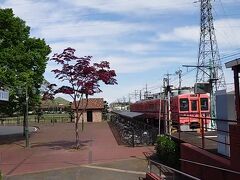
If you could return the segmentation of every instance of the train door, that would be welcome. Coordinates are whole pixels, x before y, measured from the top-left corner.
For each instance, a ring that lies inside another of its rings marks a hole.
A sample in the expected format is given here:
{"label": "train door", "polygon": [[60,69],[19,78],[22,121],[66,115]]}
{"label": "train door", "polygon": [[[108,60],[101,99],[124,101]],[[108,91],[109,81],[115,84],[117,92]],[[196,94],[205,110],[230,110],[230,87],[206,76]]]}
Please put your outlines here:
{"label": "train door", "polygon": [[189,98],[185,97],[187,98],[183,97],[185,98],[181,98],[179,99],[180,109],[179,107],[180,112],[179,110],[180,118],[179,118],[180,120],[180,124],[188,124],[190,119],[189,118]]}
{"label": "train door", "polygon": [[[208,119],[207,118],[211,117],[210,116],[209,100],[209,98],[205,97],[201,97],[203,98],[200,98],[201,110],[202,116],[204,119],[203,120],[206,127],[208,123],[209,124],[210,124],[210,120]],[[205,118],[203,117],[206,117],[206,120]]]}
{"label": "train door", "polygon": [[191,107],[190,108],[190,123],[189,125],[190,129],[195,129],[200,127],[199,121],[199,117],[198,119],[199,114],[198,109],[199,111],[198,103],[198,99],[194,98],[191,98],[190,103]]}

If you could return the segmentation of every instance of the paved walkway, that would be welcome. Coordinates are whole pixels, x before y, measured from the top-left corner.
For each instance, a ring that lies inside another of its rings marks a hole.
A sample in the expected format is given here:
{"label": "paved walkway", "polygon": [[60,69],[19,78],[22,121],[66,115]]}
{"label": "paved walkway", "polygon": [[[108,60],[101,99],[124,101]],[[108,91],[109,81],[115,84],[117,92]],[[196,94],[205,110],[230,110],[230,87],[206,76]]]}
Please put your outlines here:
{"label": "paved walkway", "polygon": [[[70,147],[74,146],[75,142],[74,124],[68,123],[49,125],[39,125],[40,130],[33,134],[30,139],[31,144],[31,148],[28,149],[24,148],[24,139],[10,144],[5,144],[0,146],[0,168],[5,176],[21,175],[21,174],[52,170],[54,169],[74,167],[84,165],[88,165],[94,163],[103,163],[132,158],[136,157],[138,158],[144,157],[142,152],[153,152],[153,147],[135,147],[135,148],[123,146],[119,146],[115,140],[107,123],[103,122],[104,123],[87,123],[83,132],[80,133],[81,146],[81,150],[75,150]],[[87,167],[81,167],[86,168],[90,171],[95,169],[91,169]],[[98,171],[102,171],[99,168]]]}
{"label": "paved walkway", "polygon": [[124,180],[122,179],[131,180],[136,180],[140,178],[138,177],[145,177],[145,176],[147,169],[147,164],[146,160],[142,159],[130,158],[131,159],[124,160],[120,160],[112,162],[96,164],[87,165],[83,165],[78,167],[67,168],[54,170],[45,171],[36,173],[29,173],[21,175],[9,176],[4,179],[8,180],[44,180],[60,180],[58,179],[65,180],[120,180]]}

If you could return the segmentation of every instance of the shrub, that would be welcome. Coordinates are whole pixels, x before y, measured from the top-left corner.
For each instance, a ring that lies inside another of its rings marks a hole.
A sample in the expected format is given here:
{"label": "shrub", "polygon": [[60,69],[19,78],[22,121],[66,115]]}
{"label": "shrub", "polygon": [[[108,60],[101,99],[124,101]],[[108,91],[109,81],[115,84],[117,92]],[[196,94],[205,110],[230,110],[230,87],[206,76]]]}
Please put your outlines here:
{"label": "shrub", "polygon": [[179,159],[180,155],[179,152],[179,148],[177,144],[169,137],[165,135],[163,135],[158,137],[156,143],[157,143],[155,148],[157,155],[157,156],[162,163],[167,165],[171,167],[178,168],[179,166]]}

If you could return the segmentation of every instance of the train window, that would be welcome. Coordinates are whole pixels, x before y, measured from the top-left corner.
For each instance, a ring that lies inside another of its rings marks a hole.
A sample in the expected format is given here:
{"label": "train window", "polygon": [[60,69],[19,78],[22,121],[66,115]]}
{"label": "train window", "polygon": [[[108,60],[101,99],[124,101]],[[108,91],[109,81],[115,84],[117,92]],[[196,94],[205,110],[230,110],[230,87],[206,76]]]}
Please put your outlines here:
{"label": "train window", "polygon": [[187,98],[182,98],[184,99],[180,99],[180,111],[189,111],[189,102]]}
{"label": "train window", "polygon": [[201,110],[208,110],[208,98],[201,98],[200,102],[201,100]]}
{"label": "train window", "polygon": [[197,111],[197,100],[192,100],[191,103],[191,110],[193,111]]}

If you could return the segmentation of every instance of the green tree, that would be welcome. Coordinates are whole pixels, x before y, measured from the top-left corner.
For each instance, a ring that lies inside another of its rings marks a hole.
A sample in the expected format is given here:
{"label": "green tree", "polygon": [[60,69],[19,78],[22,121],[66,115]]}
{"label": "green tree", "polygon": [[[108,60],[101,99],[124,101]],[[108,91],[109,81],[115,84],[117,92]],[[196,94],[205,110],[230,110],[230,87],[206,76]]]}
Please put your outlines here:
{"label": "green tree", "polygon": [[[10,90],[10,101],[3,106],[0,106],[0,112],[10,115],[17,111],[23,111],[24,107],[18,105],[25,101],[25,92],[27,88],[29,96],[29,104],[30,109],[36,105],[40,104],[40,93],[39,89],[43,80],[43,73],[45,72],[46,64],[48,59],[48,55],[51,51],[49,46],[45,43],[44,39],[30,37],[30,27],[27,26],[24,21],[14,15],[12,9],[0,9],[0,78],[2,85]],[[17,93],[20,88],[23,93]]]}
{"label": "green tree", "polygon": [[162,163],[175,168],[179,168],[179,162],[180,154],[179,147],[176,142],[175,142],[168,136],[166,135],[162,135],[158,137],[156,141],[156,145],[155,147],[156,153],[159,159]]}
{"label": "green tree", "polygon": [[107,120],[107,115],[109,111],[108,112],[109,106],[107,101],[104,101],[104,108],[102,114],[104,115],[102,115],[104,120]]}

